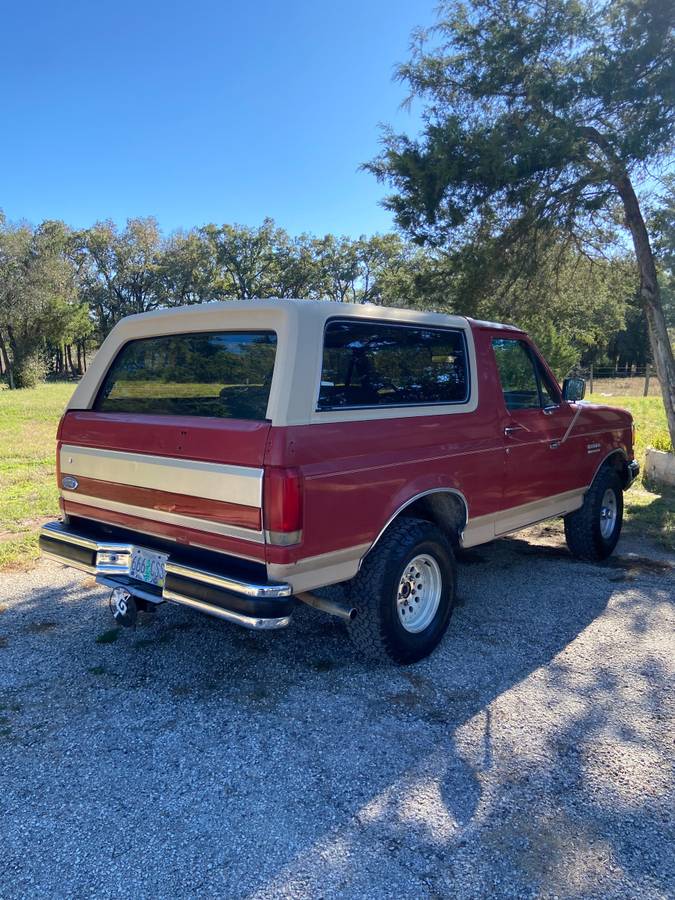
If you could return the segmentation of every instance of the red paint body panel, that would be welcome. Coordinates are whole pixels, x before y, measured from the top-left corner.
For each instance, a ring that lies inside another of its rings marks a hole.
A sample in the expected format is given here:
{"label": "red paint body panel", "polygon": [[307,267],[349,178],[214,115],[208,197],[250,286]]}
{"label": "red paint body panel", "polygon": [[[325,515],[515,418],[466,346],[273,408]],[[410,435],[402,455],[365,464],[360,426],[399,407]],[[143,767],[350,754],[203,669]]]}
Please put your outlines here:
{"label": "red paint body panel", "polygon": [[269,422],[190,417],[69,411],[64,417],[61,427],[60,439],[63,443],[121,451],[135,452],[218,463],[261,467],[263,463],[267,437],[270,427]]}
{"label": "red paint body panel", "polygon": [[494,422],[473,414],[290,427],[271,430],[268,462],[285,459],[301,470],[304,487],[303,545],[300,554],[293,548],[268,548],[268,561],[283,562],[372,541],[393,513],[415,495],[438,488],[453,488],[463,493],[479,515],[499,508],[502,490],[504,455],[502,444],[495,445]]}
{"label": "red paint body panel", "polygon": [[264,562],[264,544],[231,538],[174,525],[100,509],[66,500],[63,505],[66,514],[122,527],[131,530],[173,540],[180,544],[211,549],[232,555]]}
{"label": "red paint body panel", "polygon": [[[267,561],[285,565],[303,558],[373,541],[393,514],[416,495],[438,488],[456,489],[466,498],[470,519],[588,486],[603,459],[616,448],[631,456],[630,415],[621,410],[585,405],[568,440],[559,447],[550,446],[562,439],[577,407],[564,402],[550,415],[540,410],[519,410],[528,431],[518,438],[507,438],[503,430],[517,415],[505,408],[491,341],[493,337],[503,337],[505,332],[488,327],[474,327],[479,403],[476,412],[371,421],[318,424],[271,429],[265,464],[295,466],[301,471],[304,484],[304,522],[302,543],[288,548],[267,546]],[[599,450],[587,453],[588,442],[600,443]],[[526,335],[511,330],[508,335],[527,340]]]}

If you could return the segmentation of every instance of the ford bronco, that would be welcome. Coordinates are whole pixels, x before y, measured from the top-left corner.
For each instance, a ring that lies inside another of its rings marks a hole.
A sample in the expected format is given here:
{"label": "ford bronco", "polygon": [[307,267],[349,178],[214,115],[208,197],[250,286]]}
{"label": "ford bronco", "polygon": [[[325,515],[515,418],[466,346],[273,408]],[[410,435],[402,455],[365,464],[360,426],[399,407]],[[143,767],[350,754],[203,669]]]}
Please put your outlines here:
{"label": "ford bronco", "polygon": [[[299,602],[342,617],[361,653],[410,664],[430,653],[447,630],[455,596],[457,553],[550,517],[562,516],[568,547],[575,557],[598,561],[613,552],[622,526],[622,493],[637,476],[631,416],[623,410],[583,402],[583,380],[567,378],[562,388],[527,334],[515,327],[419,311],[312,301],[274,300],[206,304],[127,317],[112,330],[71,398],[57,433],[57,472],[62,518],[43,527],[39,541],[44,555],[91,574],[112,590],[114,615],[123,624],[133,623],[137,611],[168,600],[250,628],[271,629],[287,626]],[[319,590],[339,583],[339,591]]]}

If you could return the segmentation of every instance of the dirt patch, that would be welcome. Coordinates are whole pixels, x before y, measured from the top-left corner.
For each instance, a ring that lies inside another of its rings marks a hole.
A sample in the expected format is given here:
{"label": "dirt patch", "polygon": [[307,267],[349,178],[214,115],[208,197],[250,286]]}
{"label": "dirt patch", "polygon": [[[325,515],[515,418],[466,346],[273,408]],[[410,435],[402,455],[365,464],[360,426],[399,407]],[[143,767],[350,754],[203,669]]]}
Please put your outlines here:
{"label": "dirt patch", "polygon": [[667,574],[673,570],[673,565],[666,561],[640,556],[630,556],[626,557],[611,557],[602,564],[612,568],[620,568],[626,570],[626,575],[653,574]]}
{"label": "dirt patch", "polygon": [[38,517],[22,520],[16,524],[18,530],[12,531],[0,531],[0,542],[6,542],[14,539],[28,536],[49,521],[53,521],[54,517],[51,516],[47,517]]}

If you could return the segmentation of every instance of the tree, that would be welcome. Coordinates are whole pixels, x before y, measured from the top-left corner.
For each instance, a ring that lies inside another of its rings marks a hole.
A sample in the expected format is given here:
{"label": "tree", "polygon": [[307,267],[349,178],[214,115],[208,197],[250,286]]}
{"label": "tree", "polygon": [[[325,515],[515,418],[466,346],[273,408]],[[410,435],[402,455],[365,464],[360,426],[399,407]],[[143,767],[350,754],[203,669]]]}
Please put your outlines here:
{"label": "tree", "polygon": [[424,104],[422,136],[417,139],[385,132],[383,153],[366,167],[394,186],[395,192],[386,202],[399,224],[418,242],[436,245],[470,245],[478,233],[487,233],[504,247],[524,238],[531,242],[533,255],[540,247],[546,252],[560,236],[588,255],[596,257],[619,213],[631,237],[640,277],[640,297],[648,327],[651,349],[662,389],[671,437],[675,440],[675,366],[662,305],[654,255],[636,189],[645,184],[647,166],[666,163],[672,147],[675,42],[672,34],[675,8],[670,0],[533,0],[474,0],[469,5],[453,0],[442,3],[436,27],[416,34],[410,62],[400,67],[398,75]]}
{"label": "tree", "polygon": [[675,329],[675,174],[665,179],[665,191],[657,203],[650,220],[650,225],[655,236],[654,242],[657,261],[657,266],[666,320],[669,329]]}
{"label": "tree", "polygon": [[156,220],[151,218],[129,219],[123,231],[119,231],[112,221],[97,222],[93,227],[77,233],[75,237],[76,247],[74,254],[78,267],[78,278],[82,295],[94,313],[102,339],[123,316],[145,312],[158,307],[162,299],[158,276],[162,240]]}
{"label": "tree", "polygon": [[12,225],[0,218],[0,351],[10,388],[31,386],[44,377],[46,370],[46,350],[48,345],[62,345],[81,340],[88,334],[90,323],[87,310],[78,295],[73,266],[68,253],[71,235],[62,222],[46,221],[36,229],[24,223]]}
{"label": "tree", "polygon": [[156,270],[156,292],[163,306],[175,306],[202,303],[222,299],[217,284],[217,266],[212,247],[203,234],[195,230],[187,232],[177,232],[168,238],[158,255]]}
{"label": "tree", "polygon": [[220,227],[210,224],[200,230],[211,248],[219,274],[215,287],[221,297],[244,300],[253,298],[274,296],[274,290],[276,270],[275,250],[278,244],[286,241],[287,234],[276,227],[272,219],[266,218],[259,228],[225,224]]}

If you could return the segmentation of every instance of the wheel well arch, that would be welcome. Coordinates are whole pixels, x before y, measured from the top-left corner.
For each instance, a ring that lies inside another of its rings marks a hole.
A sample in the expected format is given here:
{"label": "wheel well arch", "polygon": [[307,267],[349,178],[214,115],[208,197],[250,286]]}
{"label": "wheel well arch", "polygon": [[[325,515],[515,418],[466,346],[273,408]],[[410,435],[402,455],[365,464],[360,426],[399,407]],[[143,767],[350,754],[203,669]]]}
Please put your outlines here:
{"label": "wheel well arch", "polygon": [[459,547],[461,534],[468,521],[468,504],[465,497],[460,491],[450,488],[435,488],[417,494],[398,507],[396,511],[392,514],[369,547],[363,558],[370,553],[394,521],[402,517],[411,517],[420,518],[434,523],[446,533],[453,547]]}
{"label": "wheel well arch", "polygon": [[627,479],[626,467],[627,463],[627,456],[625,451],[620,448],[616,448],[609,452],[597,466],[590,484],[593,483],[602,469],[606,467],[610,467],[614,468],[625,483]]}

